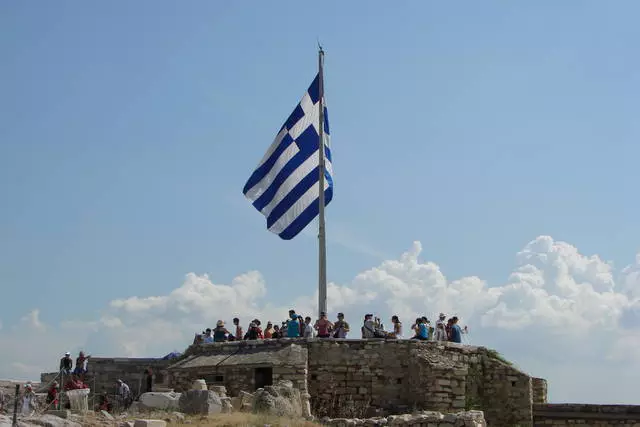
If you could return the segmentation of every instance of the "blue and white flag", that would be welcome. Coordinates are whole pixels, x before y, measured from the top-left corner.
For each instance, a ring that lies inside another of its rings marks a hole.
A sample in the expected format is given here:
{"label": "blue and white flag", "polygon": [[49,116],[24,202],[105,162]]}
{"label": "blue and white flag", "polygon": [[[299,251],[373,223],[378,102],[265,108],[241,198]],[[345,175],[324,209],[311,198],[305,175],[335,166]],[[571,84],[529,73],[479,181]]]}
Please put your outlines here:
{"label": "blue and white flag", "polygon": [[[251,201],[254,207],[266,217],[268,230],[277,234],[283,239],[288,240],[293,238],[309,224],[319,213],[319,78],[318,74],[300,102],[283,125],[273,142],[245,185],[243,191],[244,195]],[[325,207],[332,200],[333,186],[328,116],[326,106],[323,99],[324,111],[324,124],[323,128],[325,155]]]}

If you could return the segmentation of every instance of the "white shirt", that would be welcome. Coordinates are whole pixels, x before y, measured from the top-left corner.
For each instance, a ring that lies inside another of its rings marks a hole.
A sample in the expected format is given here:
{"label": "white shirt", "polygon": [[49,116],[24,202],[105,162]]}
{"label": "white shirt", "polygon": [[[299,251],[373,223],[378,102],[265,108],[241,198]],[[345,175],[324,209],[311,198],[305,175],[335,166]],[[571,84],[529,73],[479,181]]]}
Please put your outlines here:
{"label": "white shirt", "polygon": [[304,331],[304,338],[313,338],[314,334],[314,329],[312,325],[310,324],[306,324]]}

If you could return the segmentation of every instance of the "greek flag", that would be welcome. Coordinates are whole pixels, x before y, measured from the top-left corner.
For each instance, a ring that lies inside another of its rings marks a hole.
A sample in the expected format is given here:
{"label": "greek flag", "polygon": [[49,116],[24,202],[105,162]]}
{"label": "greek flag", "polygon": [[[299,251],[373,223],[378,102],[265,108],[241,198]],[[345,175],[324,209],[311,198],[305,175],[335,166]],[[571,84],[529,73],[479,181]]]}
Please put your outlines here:
{"label": "greek flag", "polygon": [[[279,235],[284,240],[292,239],[310,223],[319,213],[319,91],[320,91],[318,74],[300,102],[283,125],[261,161],[244,186],[243,193],[252,203],[254,207],[266,217],[268,230]],[[324,122],[325,176],[324,188],[325,194],[325,207],[332,200],[333,186],[328,116],[326,106],[323,99],[324,111]]]}

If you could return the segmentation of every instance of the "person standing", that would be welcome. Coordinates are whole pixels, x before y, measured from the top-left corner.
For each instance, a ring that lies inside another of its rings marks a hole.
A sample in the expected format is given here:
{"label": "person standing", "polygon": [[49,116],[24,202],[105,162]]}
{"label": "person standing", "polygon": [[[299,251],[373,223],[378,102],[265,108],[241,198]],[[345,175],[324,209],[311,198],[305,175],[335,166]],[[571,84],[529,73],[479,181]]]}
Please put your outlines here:
{"label": "person standing", "polygon": [[446,330],[446,325],[445,320],[446,316],[443,312],[439,314],[439,318],[436,322],[436,325],[434,337],[436,341],[447,341],[448,336]]}
{"label": "person standing", "polygon": [[235,318],[233,319],[233,323],[235,326],[235,332],[234,339],[237,340],[242,340],[244,336],[244,331],[241,325],[240,324],[239,318]]}
{"label": "person standing", "polygon": [[350,331],[350,327],[348,323],[344,319],[344,313],[338,313],[337,315],[338,321],[334,324],[333,333],[333,338],[346,338],[349,331]]}
{"label": "person standing", "polygon": [[296,338],[300,337],[300,322],[298,321],[298,317],[295,312],[295,310],[289,310],[289,319],[286,326],[287,332],[287,338]]}
{"label": "person standing", "polygon": [[318,338],[329,338],[331,329],[332,329],[333,325],[327,318],[326,312],[321,312],[320,317],[315,323],[314,328],[317,332]]}
{"label": "person standing", "polygon": [[394,315],[391,319],[393,326],[393,337],[397,339],[401,339],[402,337],[402,324],[399,319],[398,315]]}
{"label": "person standing", "polygon": [[148,367],[145,371],[145,383],[146,387],[145,388],[145,392],[152,392],[153,386],[153,373],[151,367]]}
{"label": "person standing", "polygon": [[462,341],[462,334],[468,332],[468,329],[466,325],[463,330],[458,324],[458,320],[459,320],[457,316],[453,316],[452,320],[450,342],[461,343]]}

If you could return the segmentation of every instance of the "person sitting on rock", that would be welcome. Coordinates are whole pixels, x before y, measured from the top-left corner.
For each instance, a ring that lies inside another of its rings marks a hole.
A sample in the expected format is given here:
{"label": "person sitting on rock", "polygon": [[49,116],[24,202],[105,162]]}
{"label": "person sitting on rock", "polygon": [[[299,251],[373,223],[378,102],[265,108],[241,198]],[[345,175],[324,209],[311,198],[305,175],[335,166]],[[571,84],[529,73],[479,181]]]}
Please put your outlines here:
{"label": "person sitting on rock", "polygon": [[202,342],[205,344],[213,343],[215,340],[214,341],[214,336],[212,332],[211,328],[207,328],[204,333],[203,336]]}
{"label": "person sitting on rock", "polygon": [[334,323],[333,328],[333,338],[346,338],[348,333],[350,329],[349,323],[344,320],[344,313],[338,313],[337,316],[338,320]]}
{"label": "person sitting on rock", "polygon": [[220,320],[218,320],[216,326],[216,327],[213,332],[214,343],[215,342],[223,342],[227,341],[227,337],[230,333],[225,327],[224,321]]}
{"label": "person sitting on rock", "polygon": [[428,340],[429,335],[428,328],[428,327],[425,321],[421,318],[417,319],[416,320],[417,324],[416,331],[416,335],[411,339],[420,340]]}
{"label": "person sitting on rock", "polygon": [[362,333],[362,338],[364,339],[368,339],[373,338],[376,336],[375,331],[375,325],[373,321],[373,315],[371,314],[366,314],[365,316],[363,325],[361,329]]}
{"label": "person sitting on rock", "polygon": [[400,322],[399,318],[397,315],[393,315],[391,319],[393,326],[393,330],[392,337],[397,339],[401,339],[402,337],[402,322]]}
{"label": "person sitting on rock", "polygon": [[96,411],[106,411],[110,413],[112,412],[113,406],[109,400],[107,393],[102,393],[99,398],[99,400],[98,404],[96,408]]}
{"label": "person sitting on rock", "polygon": [[66,375],[70,375],[72,373],[73,361],[70,352],[66,352],[63,358],[60,359],[60,365],[59,370],[63,372],[62,373]]}

